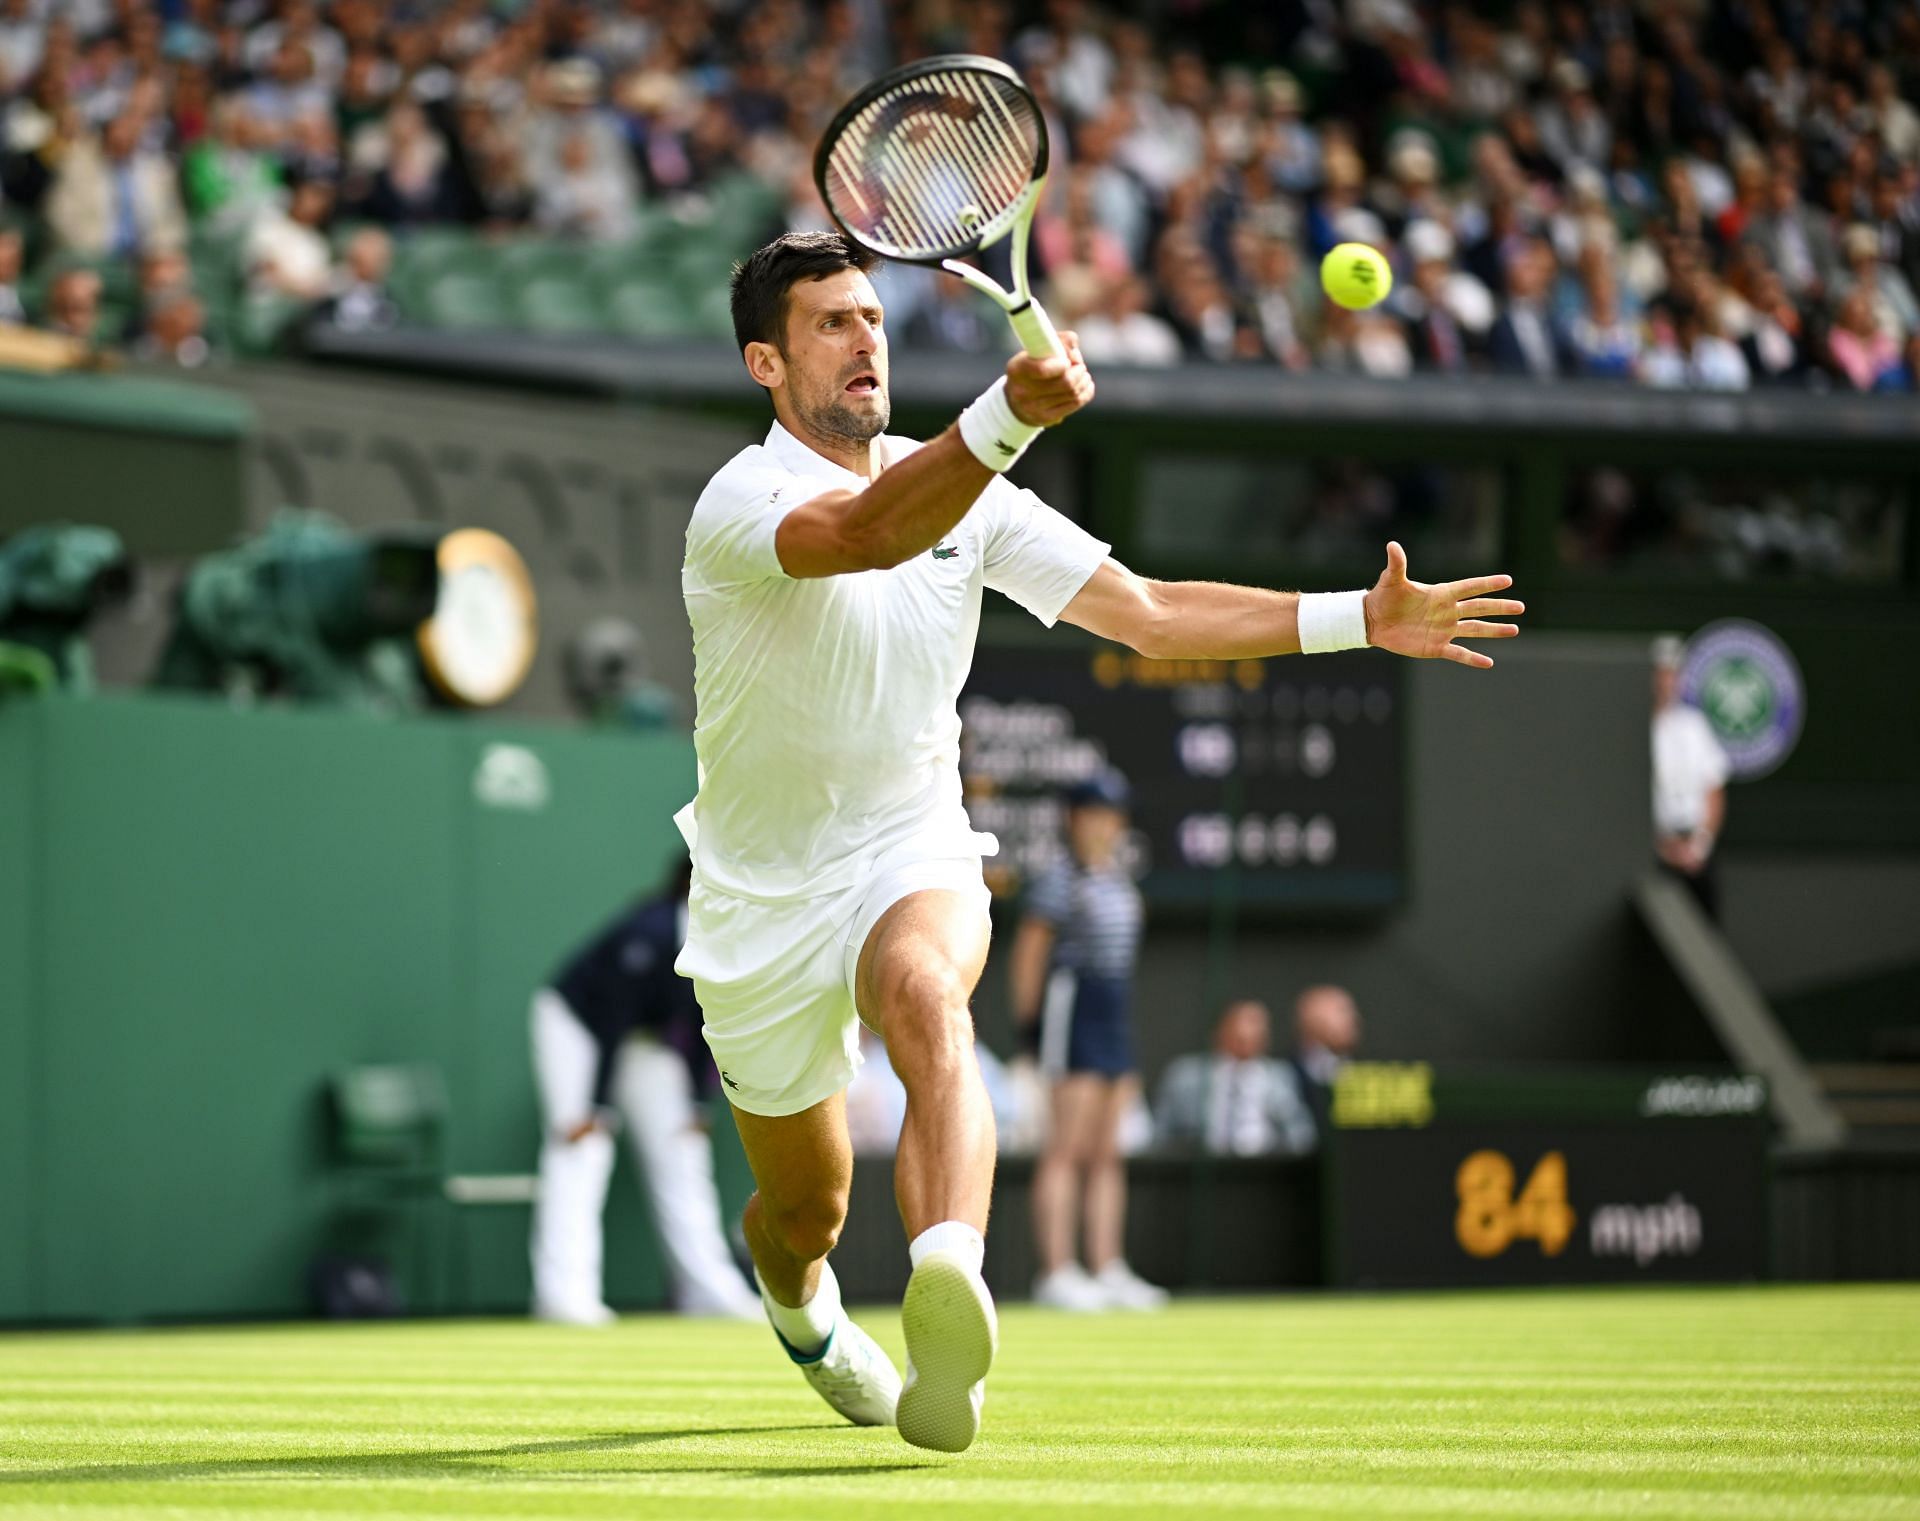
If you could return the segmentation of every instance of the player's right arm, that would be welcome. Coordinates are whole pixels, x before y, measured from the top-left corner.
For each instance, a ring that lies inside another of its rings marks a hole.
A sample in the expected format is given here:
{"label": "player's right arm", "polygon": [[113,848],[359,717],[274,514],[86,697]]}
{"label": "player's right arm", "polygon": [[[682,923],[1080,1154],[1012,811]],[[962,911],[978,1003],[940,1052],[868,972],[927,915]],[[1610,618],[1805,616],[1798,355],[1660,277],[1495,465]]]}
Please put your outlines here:
{"label": "player's right arm", "polygon": [[[805,579],[891,568],[937,546],[962,519],[995,475],[968,448],[955,424],[914,453],[888,467],[864,489],[832,491],[813,496],[786,514],[776,530],[775,546],[782,569],[790,578]],[[1007,398],[1017,418],[1031,426],[1051,427],[1084,406],[1095,390],[1073,334],[1061,333],[1068,357],[1017,355],[1007,366]]]}

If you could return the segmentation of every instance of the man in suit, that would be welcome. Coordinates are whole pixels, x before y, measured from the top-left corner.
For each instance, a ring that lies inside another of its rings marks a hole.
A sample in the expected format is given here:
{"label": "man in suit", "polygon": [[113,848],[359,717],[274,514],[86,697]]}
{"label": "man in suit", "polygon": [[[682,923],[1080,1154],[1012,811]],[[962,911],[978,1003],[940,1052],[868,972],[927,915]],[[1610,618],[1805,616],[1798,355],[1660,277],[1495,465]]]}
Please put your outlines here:
{"label": "man in suit", "polygon": [[1228,1004],[1216,1026],[1212,1051],[1177,1057],[1162,1077],[1155,1109],[1156,1138],[1164,1145],[1201,1148],[1215,1155],[1300,1155],[1311,1151],[1315,1143],[1314,1121],[1296,1074],[1289,1064],[1270,1057],[1271,1016],[1265,1003],[1243,997]]}
{"label": "man in suit", "polygon": [[1537,379],[1553,378],[1570,371],[1566,341],[1550,314],[1546,298],[1553,271],[1553,256],[1543,239],[1530,238],[1515,250],[1507,271],[1508,296],[1505,307],[1489,332],[1489,352],[1496,370]]}
{"label": "man in suit", "polygon": [[1343,988],[1325,983],[1305,988],[1295,1000],[1295,1050],[1287,1065],[1296,1078],[1319,1135],[1325,1136],[1328,1126],[1333,1086],[1337,1073],[1357,1048],[1362,1033],[1359,1013],[1353,997]]}

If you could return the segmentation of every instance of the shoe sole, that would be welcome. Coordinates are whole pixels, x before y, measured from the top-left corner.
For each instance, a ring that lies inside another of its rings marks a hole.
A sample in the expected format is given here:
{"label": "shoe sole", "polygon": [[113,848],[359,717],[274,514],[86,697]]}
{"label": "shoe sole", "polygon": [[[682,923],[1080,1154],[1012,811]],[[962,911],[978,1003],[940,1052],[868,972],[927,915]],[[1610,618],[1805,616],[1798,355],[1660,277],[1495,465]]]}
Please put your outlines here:
{"label": "shoe sole", "polygon": [[973,1399],[974,1386],[986,1377],[997,1349],[997,1319],[990,1303],[976,1289],[976,1277],[958,1260],[935,1254],[922,1262],[911,1277],[902,1308],[906,1347],[915,1378],[898,1399],[897,1424],[901,1437],[912,1446],[943,1452],[963,1452],[977,1436],[980,1420]]}

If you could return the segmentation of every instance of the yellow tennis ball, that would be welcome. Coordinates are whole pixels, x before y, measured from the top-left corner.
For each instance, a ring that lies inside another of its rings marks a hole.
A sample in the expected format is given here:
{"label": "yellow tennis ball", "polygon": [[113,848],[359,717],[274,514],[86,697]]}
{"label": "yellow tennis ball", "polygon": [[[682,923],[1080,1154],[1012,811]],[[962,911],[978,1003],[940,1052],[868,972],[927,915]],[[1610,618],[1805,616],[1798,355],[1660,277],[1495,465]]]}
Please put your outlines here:
{"label": "yellow tennis ball", "polygon": [[1374,306],[1388,295],[1392,287],[1392,272],[1387,260],[1376,248],[1360,243],[1348,242],[1336,246],[1324,258],[1321,268],[1322,284],[1330,298],[1339,305],[1350,310],[1360,310]]}

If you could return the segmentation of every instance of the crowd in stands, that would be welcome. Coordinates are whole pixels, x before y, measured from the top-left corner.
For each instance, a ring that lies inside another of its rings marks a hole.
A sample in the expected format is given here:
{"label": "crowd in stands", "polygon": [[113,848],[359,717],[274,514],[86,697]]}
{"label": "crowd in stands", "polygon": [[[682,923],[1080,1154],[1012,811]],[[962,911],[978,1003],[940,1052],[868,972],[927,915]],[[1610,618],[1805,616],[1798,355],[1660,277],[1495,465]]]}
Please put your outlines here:
{"label": "crowd in stands", "polygon": [[[811,147],[838,102],[893,61],[933,51],[987,52],[1018,65],[1050,118],[1055,166],[1033,245],[1052,312],[1099,363],[1243,362],[1380,375],[1477,370],[1728,390],[1782,383],[1858,391],[1913,389],[1920,372],[1920,9],[1908,0],[1519,0],[1492,6],[1405,0],[1180,0],[1105,8],[1078,0],[129,0],[0,0],[0,323],[26,321],[192,363],[257,309],[375,328],[418,316],[390,278],[395,245],[452,225],[485,237],[628,247],[662,216],[687,221],[736,177],[765,186],[771,205],[738,239],[825,222],[809,173]],[[903,342],[964,351],[1005,348],[1004,324],[953,280],[897,269],[882,286]],[[1384,307],[1348,314],[1319,295],[1319,258],[1348,239],[1388,252],[1397,287]]]}

